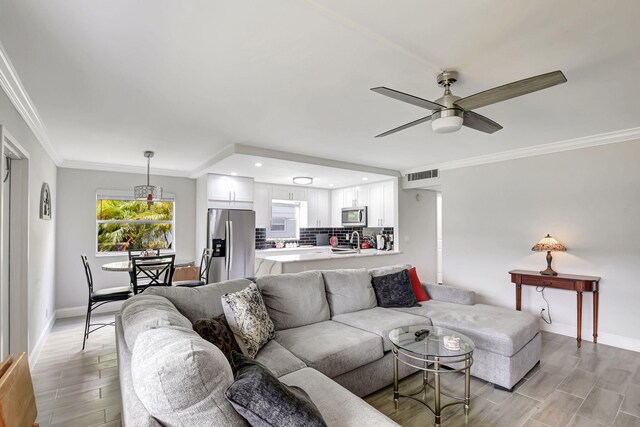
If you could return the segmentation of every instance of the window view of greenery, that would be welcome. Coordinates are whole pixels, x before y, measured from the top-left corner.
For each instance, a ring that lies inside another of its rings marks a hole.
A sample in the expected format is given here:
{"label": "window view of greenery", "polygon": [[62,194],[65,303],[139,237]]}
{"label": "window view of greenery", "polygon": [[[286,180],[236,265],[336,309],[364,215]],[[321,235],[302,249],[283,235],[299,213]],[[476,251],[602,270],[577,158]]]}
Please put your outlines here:
{"label": "window view of greenery", "polygon": [[146,201],[128,200],[97,200],[96,204],[97,236],[98,252],[118,252],[130,250],[159,249],[171,249],[173,242],[174,210],[174,202],[162,201],[149,206]]}

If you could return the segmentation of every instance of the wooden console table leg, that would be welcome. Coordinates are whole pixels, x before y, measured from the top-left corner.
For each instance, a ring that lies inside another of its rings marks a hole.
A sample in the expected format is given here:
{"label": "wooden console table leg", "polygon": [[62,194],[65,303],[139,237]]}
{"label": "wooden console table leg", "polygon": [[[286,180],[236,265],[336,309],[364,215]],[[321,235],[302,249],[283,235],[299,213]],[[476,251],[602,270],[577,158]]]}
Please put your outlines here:
{"label": "wooden console table leg", "polygon": [[577,291],[577,347],[580,348],[581,346],[581,340],[582,318],[582,291]]}
{"label": "wooden console table leg", "polygon": [[521,303],[522,285],[520,284],[516,284],[516,310],[520,311],[521,309]]}
{"label": "wooden console table leg", "polygon": [[593,342],[597,344],[597,339],[598,333],[597,335],[598,325],[598,312],[599,296],[599,292],[596,288],[593,293]]}

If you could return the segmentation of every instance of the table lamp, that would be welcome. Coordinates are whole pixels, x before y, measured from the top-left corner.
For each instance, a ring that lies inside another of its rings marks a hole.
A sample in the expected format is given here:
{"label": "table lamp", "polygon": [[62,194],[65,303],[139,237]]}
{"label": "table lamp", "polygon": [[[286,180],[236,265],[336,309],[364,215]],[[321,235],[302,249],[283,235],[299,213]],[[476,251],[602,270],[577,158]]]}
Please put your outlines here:
{"label": "table lamp", "polygon": [[556,276],[558,273],[554,271],[551,267],[552,258],[551,251],[566,251],[566,247],[560,243],[554,238],[548,234],[545,237],[532,247],[532,251],[546,251],[547,268],[539,273],[543,275]]}

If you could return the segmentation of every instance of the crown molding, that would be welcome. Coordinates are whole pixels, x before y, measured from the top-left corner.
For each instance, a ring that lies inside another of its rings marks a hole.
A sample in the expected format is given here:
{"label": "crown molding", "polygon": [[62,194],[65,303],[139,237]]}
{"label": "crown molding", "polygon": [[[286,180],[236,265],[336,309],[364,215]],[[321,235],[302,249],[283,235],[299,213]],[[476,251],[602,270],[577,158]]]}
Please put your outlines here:
{"label": "crown molding", "polygon": [[3,47],[0,42],[0,85],[9,98],[12,103],[29,127],[37,139],[56,165],[60,167],[61,159],[57,152],[49,140],[45,127],[34,104],[31,100],[18,75]]}
{"label": "crown molding", "polygon": [[461,168],[535,156],[610,144],[627,141],[635,139],[640,139],[640,127],[637,127],[628,129],[572,139],[517,149],[491,154],[451,161],[426,165],[402,170],[403,175],[410,173],[434,169],[444,170]]}
{"label": "crown molding", "polygon": [[[77,169],[98,171],[113,172],[139,174],[146,175],[147,171],[146,166],[139,166],[121,165],[93,162],[77,161],[63,160],[58,166],[62,168]],[[152,167],[150,170],[151,175],[162,176],[181,177],[190,178],[191,174],[190,171],[154,168]]]}

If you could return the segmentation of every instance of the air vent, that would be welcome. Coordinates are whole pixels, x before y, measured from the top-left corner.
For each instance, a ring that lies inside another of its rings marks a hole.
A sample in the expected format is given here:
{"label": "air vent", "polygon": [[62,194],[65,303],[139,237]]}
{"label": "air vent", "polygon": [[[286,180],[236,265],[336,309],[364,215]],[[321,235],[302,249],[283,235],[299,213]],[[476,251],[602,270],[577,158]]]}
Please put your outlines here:
{"label": "air vent", "polygon": [[435,169],[431,170],[423,171],[412,173],[407,174],[407,179],[409,182],[414,181],[428,179],[437,178],[438,176],[438,169]]}

